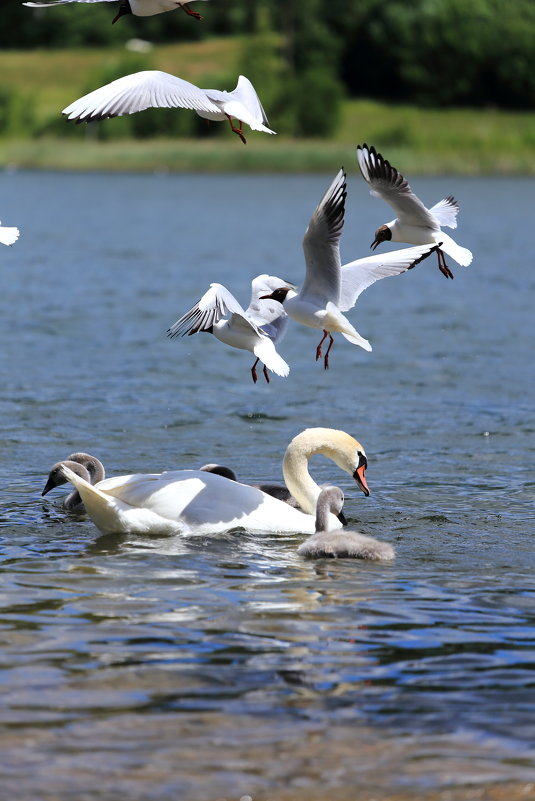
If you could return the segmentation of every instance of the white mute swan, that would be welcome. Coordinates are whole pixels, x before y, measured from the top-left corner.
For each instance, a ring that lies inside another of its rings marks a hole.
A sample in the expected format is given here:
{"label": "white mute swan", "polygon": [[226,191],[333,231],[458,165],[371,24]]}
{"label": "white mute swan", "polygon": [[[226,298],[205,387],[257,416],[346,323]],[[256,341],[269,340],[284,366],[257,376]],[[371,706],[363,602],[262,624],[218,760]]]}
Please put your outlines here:
{"label": "white mute swan", "polygon": [[364,290],[379,279],[400,274],[413,267],[437,249],[439,245],[409,248],[356,260],[341,267],[339,245],[344,221],[345,201],[347,193],[345,172],[341,169],[326,192],[312,216],[304,236],[303,245],[306,264],[305,279],[299,293],[288,287],[279,289],[266,296],[281,301],[288,316],[300,323],[323,331],[323,336],[316,349],[316,361],[322,356],[322,346],[325,339],[329,336],[329,344],[324,357],[324,368],[329,368],[329,354],[334,341],[332,332],[340,332],[349,341],[368,351],[372,350],[370,343],[360,335],[342,312],[350,310]]}
{"label": "white mute swan", "polygon": [[421,200],[414,194],[408,182],[373,146],[369,147],[365,144],[357,146],[357,158],[362,175],[371,188],[371,194],[383,198],[394,210],[397,216],[394,220],[382,225],[376,230],[371,248],[374,249],[383,241],[401,242],[418,245],[433,243],[440,244],[437,254],[439,268],[446,278],[454,278],[453,274],[445,262],[444,252],[461,265],[468,266],[473,258],[471,251],[458,245],[452,238],[441,230],[442,226],[456,228],[459,205],[451,195],[443,199],[429,209],[425,207]]}
{"label": "white mute swan", "polygon": [[274,299],[260,299],[264,295],[287,284],[275,276],[263,274],[253,279],[250,304],[245,311],[231,293],[221,284],[214,282],[197,303],[167,330],[167,334],[170,338],[188,336],[201,332],[211,333],[221,342],[236,348],[250,351],[257,357],[251,369],[253,383],[257,381],[256,367],[259,361],[263,362],[263,372],[265,379],[269,384],[268,369],[280,376],[288,376],[289,366],[277,352],[275,346],[284,337],[289,319],[281,303]]}
{"label": "white mute swan", "polygon": [[[246,140],[242,130],[243,123],[247,123],[251,129],[271,134],[276,134],[268,127],[269,123],[252,83],[245,76],[240,75],[235,89],[229,92],[209,89],[202,89],[187,81],[162,71],[152,70],[129,74],[91,92],[67,106],[62,112],[70,120],[75,120],[79,123],[96,121],[134,113],[150,108],[183,108],[195,110],[200,117],[213,121],[229,121],[232,131],[236,133],[245,145]],[[234,126],[233,117],[240,121],[239,127]]]}
{"label": "white mute swan", "polygon": [[315,558],[327,557],[332,558],[341,558],[345,557],[381,561],[394,560],[394,550],[391,545],[353,531],[343,530],[330,530],[329,523],[329,513],[341,515],[345,496],[340,488],[333,486],[323,487],[317,501],[316,518],[316,533],[303,542],[297,549],[298,554],[306,557]]}
{"label": "white mute swan", "polygon": [[[299,508],[297,501],[292,497],[290,492],[284,485],[267,482],[264,483],[250,485],[265,493],[274,497],[296,508]],[[232,469],[226,466],[213,463],[209,463],[198,469],[223,476],[228,479],[234,481],[238,481],[236,474]]]}
{"label": "white mute swan", "polygon": [[13,245],[18,239],[20,235],[20,230],[16,227],[8,227],[2,226],[0,221],[0,243],[9,246]]}
{"label": "white mute swan", "polygon": [[[112,25],[121,17],[125,15],[132,14],[136,16],[151,16],[180,8],[187,14],[201,21],[202,17],[199,12],[190,10],[188,4],[194,0],[119,0],[119,5],[118,12],[112,21]],[[33,8],[43,8],[75,2],[86,3],[109,2],[115,2],[115,0],[54,0],[51,2],[24,2],[22,5]]]}
{"label": "white mute swan", "polygon": [[[50,470],[46,484],[41,494],[44,496],[55,487],[65,484],[67,480],[64,475],[62,468],[65,464],[77,474],[93,485],[105,479],[105,470],[103,464],[95,457],[89,454],[82,452],[78,452],[70,455],[65,461],[56,463]],[[63,507],[70,511],[80,513],[84,512],[85,508],[79,493],[75,488],[63,500]]]}
{"label": "white mute swan", "polygon": [[[361,444],[345,432],[326,428],[311,428],[302,432],[289,443],[283,462],[284,482],[303,511],[298,510],[256,488],[231,481],[221,476],[200,470],[182,470],[153,474],[126,475],[107,479],[93,486],[64,464],[61,471],[80,493],[87,512],[97,527],[104,533],[122,532],[135,534],[160,533],[190,533],[203,534],[216,533],[239,527],[252,531],[313,533],[315,529],[316,502],[321,490],[308,472],[308,459],[315,454],[325,455],[353,477],[365,495],[369,495],[365,474],[367,463],[365,452]],[[329,515],[329,528],[336,528],[341,522],[333,515]]]}

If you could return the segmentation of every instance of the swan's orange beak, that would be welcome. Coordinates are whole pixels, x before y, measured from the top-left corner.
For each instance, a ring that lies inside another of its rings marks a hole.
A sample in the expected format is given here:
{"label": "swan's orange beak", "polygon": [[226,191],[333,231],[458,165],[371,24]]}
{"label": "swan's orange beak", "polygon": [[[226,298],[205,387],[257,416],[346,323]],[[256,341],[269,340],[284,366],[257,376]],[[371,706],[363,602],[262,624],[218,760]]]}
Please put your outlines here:
{"label": "swan's orange beak", "polygon": [[354,479],[361,490],[366,496],[370,496],[370,491],[368,487],[365,475],[367,464],[365,457],[361,457],[359,465],[353,474]]}

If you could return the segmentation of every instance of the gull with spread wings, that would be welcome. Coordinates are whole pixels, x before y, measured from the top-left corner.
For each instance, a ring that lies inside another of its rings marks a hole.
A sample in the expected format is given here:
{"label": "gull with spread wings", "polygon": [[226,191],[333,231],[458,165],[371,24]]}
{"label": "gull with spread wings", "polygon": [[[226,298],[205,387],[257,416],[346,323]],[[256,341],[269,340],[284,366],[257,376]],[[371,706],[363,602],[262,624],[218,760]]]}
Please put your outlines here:
{"label": "gull with spread wings", "polygon": [[[187,14],[201,21],[202,17],[199,12],[191,10],[188,4],[194,0],[120,0],[118,12],[112,21],[113,24],[118,21],[120,17],[130,14],[137,16],[151,16],[180,8]],[[51,6],[56,6],[76,2],[82,3],[115,2],[115,0],[53,0],[50,2],[24,2],[23,5],[32,8],[45,8]]]}
{"label": "gull with spread wings", "polygon": [[468,266],[472,260],[472,251],[458,245],[450,236],[441,230],[442,225],[456,229],[459,204],[451,195],[443,199],[429,209],[425,207],[421,200],[415,195],[406,179],[372,146],[365,145],[357,145],[357,158],[362,175],[370,187],[373,195],[380,197],[392,206],[396,214],[395,219],[380,226],[375,232],[375,238],[370,248],[374,249],[383,241],[402,242],[415,245],[441,242],[437,255],[439,268],[446,278],[454,278],[453,274],[445,261],[444,252],[461,265]]}
{"label": "gull with spread wings", "polygon": [[197,303],[168,329],[167,333],[170,338],[204,332],[210,333],[227,345],[252,352],[256,357],[251,372],[253,383],[257,381],[256,367],[259,361],[263,362],[263,371],[265,379],[269,383],[268,369],[280,376],[286,377],[289,372],[289,367],[276,350],[275,346],[284,336],[288,321],[287,316],[280,302],[273,300],[262,299],[262,295],[288,284],[277,277],[263,274],[252,280],[251,302],[245,311],[232,294],[221,284],[214,282]]}
{"label": "gull with spread wings", "polygon": [[[268,119],[252,84],[245,76],[240,75],[235,89],[230,92],[200,88],[185,80],[162,71],[151,70],[129,74],[91,92],[67,106],[62,113],[78,123],[96,121],[135,113],[151,108],[184,108],[194,110],[200,117],[213,121],[229,121],[232,131],[236,133],[245,145],[246,140],[242,130],[243,123],[247,123],[251,129],[271,134],[276,133],[268,127]],[[233,117],[240,122],[239,127],[233,125]]]}

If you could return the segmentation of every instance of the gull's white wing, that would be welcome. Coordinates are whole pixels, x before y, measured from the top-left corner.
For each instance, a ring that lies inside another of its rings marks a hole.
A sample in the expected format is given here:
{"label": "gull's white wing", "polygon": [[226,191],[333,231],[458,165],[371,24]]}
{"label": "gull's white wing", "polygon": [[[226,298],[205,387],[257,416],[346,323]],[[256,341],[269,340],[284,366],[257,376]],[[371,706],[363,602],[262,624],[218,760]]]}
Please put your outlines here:
{"label": "gull's white wing", "polygon": [[339,244],[344,222],[345,199],[347,194],[345,171],[341,169],[326,192],[312,216],[304,236],[303,244],[306,266],[305,278],[299,295],[303,300],[314,299],[322,304],[330,301],[338,304],[340,289],[340,257]]}
{"label": "gull's white wing", "polygon": [[289,287],[294,288],[294,285],[276,276],[272,276],[268,274],[261,274],[253,279],[251,283],[251,296],[248,310],[252,308],[255,303],[264,295],[269,294],[282,287]]}
{"label": "gull's white wing", "polygon": [[240,75],[235,89],[230,94],[246,108],[254,116],[257,121],[269,127],[269,122],[255,89],[250,81],[245,76]]}
{"label": "gull's white wing", "polygon": [[232,117],[236,118],[250,126],[252,130],[260,130],[272,134],[276,133],[268,127],[269,123],[253,85],[245,76],[240,75],[235,89],[231,92],[210,89],[204,90],[208,98],[218,105],[220,110]]}
{"label": "gull's white wing", "polygon": [[[221,284],[213,283],[197,304],[187,312],[168,329],[167,333],[169,337],[191,335],[201,331],[209,330],[215,324],[229,314],[238,315],[244,319],[245,312],[239,303],[229,291]],[[248,323],[248,327],[258,330],[252,323]]]}
{"label": "gull's white wing", "polygon": [[435,218],[441,227],[446,226],[453,229],[457,227],[457,222],[456,218],[459,211],[459,205],[453,196],[448,196],[440,201],[428,210]]}
{"label": "gull's white wing", "polygon": [[281,303],[269,298],[260,299],[262,295],[267,295],[282,287],[294,286],[277,277],[263,274],[253,279],[250,303],[245,313],[247,318],[257,326],[271,339],[276,343],[282,339],[286,332],[288,321],[288,317]]}
{"label": "gull's white wing", "polygon": [[0,221],[0,243],[9,246],[15,243],[18,239],[20,235],[20,230],[16,227],[2,227],[1,222]]}
{"label": "gull's white wing", "polygon": [[367,288],[377,281],[383,278],[400,274],[412,268],[429,256],[433,252],[439,249],[440,245],[426,245],[400,249],[380,255],[374,255],[354,261],[341,267],[341,288],[339,308],[343,312],[347,311],[353,307],[360,294]]}
{"label": "gull's white wing", "polygon": [[189,82],[162,71],[142,71],[122,77],[78,99],[64,109],[62,113],[68,116],[70,120],[75,119],[79,122],[99,120],[134,113],[150,108],[184,108],[200,111],[219,113],[220,109],[209,99],[204,91]]}
{"label": "gull's white wing", "polygon": [[413,192],[407,180],[378,153],[373,146],[369,147],[365,144],[357,147],[357,158],[362,175],[371,188],[372,194],[380,197],[388,203],[393,208],[400,223],[411,225],[437,227],[437,221],[430,212]]}
{"label": "gull's white wing", "polygon": [[23,2],[22,5],[29,7],[35,8],[39,8],[53,6],[61,5],[74,2],[85,3],[112,2],[116,2],[116,0],[54,0],[51,2]]}

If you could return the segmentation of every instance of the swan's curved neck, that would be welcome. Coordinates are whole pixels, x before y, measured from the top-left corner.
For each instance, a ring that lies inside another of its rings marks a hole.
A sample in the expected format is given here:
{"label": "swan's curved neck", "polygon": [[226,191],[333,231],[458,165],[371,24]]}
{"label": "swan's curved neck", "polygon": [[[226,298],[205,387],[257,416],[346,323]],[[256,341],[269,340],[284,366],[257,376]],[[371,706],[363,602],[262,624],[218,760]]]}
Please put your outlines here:
{"label": "swan's curved neck", "polygon": [[317,502],[321,489],[311,476],[308,470],[308,459],[315,454],[321,454],[333,461],[344,469],[340,461],[340,454],[341,436],[350,439],[346,434],[328,429],[315,428],[317,429],[309,429],[295,437],[290,443],[285,454],[283,462],[283,477],[290,492],[305,513],[315,515]]}

